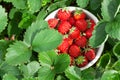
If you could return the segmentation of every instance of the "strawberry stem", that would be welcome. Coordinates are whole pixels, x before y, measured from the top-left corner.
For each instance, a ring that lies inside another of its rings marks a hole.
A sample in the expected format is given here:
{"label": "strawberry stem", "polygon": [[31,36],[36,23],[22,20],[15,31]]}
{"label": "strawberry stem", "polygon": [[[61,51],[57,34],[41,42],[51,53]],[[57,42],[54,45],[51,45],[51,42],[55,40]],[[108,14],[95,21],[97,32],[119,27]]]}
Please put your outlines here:
{"label": "strawberry stem", "polygon": [[91,23],[89,19],[87,21],[86,19],[88,26],[86,27],[90,28],[91,27]]}
{"label": "strawberry stem", "polygon": [[72,32],[74,32],[75,28],[76,27],[72,27],[69,32],[70,35]]}
{"label": "strawberry stem", "polygon": [[74,14],[80,14],[84,11],[78,9],[77,8]]}
{"label": "strawberry stem", "polygon": [[69,11],[67,7],[63,7],[65,8],[62,8],[62,12],[66,11],[68,14],[68,10]]}
{"label": "strawberry stem", "polygon": [[63,37],[63,39],[68,38],[68,34],[65,34]]}

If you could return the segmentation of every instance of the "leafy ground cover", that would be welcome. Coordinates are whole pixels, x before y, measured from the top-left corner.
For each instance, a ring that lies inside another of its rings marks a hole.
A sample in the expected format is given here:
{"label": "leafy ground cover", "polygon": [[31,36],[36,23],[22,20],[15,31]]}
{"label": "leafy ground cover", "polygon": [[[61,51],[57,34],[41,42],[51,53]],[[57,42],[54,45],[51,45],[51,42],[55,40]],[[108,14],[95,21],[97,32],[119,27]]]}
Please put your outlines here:
{"label": "leafy ground cover", "polygon": [[[66,0],[0,0],[0,79],[3,80],[120,80],[120,25],[120,0]],[[48,23],[44,20],[47,15],[53,11],[61,7],[65,7],[67,6],[74,6],[83,8],[89,11],[95,15],[99,20],[99,23],[97,24],[92,36],[89,42],[92,47],[96,47],[100,45],[105,41],[105,45],[104,50],[101,57],[96,64],[89,68],[85,70],[81,71],[78,67],[74,66],[69,66],[70,62],[70,58],[67,54],[57,55],[56,56],[56,52],[52,49],[54,49],[61,43],[62,39],[62,35],[55,30],[52,30],[48,28]]]}

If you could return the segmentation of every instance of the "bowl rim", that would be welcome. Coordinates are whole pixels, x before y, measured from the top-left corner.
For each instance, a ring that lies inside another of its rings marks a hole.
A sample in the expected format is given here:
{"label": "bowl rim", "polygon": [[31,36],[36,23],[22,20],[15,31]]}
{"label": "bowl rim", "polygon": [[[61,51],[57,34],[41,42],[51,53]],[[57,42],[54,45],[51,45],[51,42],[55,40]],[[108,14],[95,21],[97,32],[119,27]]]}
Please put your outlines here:
{"label": "bowl rim", "polygon": [[[98,49],[96,55],[96,57],[85,66],[80,68],[82,70],[84,70],[91,67],[92,66],[97,62],[101,55],[103,51],[104,47],[104,43],[105,41],[96,49]],[[94,15],[89,11],[85,9],[78,7],[71,6],[67,6],[66,8],[71,11],[77,10],[75,9],[82,10],[84,12],[85,12],[86,15],[93,20],[95,20],[93,21],[97,24],[99,21],[95,15]],[[51,18],[54,18],[55,17],[57,12],[58,12],[59,9],[63,9],[62,8],[58,8],[58,9],[50,13],[45,19],[45,21],[46,21]],[[106,38],[106,40],[107,40],[107,39]]]}

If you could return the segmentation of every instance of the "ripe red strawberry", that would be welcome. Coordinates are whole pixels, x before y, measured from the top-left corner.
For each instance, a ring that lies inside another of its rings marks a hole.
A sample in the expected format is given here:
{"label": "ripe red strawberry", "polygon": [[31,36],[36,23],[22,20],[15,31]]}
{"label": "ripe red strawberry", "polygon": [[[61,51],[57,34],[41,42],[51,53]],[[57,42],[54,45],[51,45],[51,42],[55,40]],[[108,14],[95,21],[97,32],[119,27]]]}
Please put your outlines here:
{"label": "ripe red strawberry", "polygon": [[79,67],[83,67],[87,65],[88,63],[88,61],[86,57],[84,56],[80,56],[74,61],[76,61],[76,65]]}
{"label": "ripe red strawberry", "polygon": [[68,21],[63,21],[59,24],[58,29],[58,31],[62,34],[67,34],[65,33],[69,32],[70,28],[72,27]]}
{"label": "ripe red strawberry", "polygon": [[52,18],[48,20],[48,24],[50,27],[51,28],[55,28],[56,27],[58,23],[58,19],[54,18]]}
{"label": "ripe red strawberry", "polygon": [[64,39],[60,45],[58,47],[59,52],[62,53],[67,53],[68,51],[69,46],[69,42],[68,41]]}
{"label": "ripe red strawberry", "polygon": [[83,32],[84,31],[86,30],[88,25],[86,21],[87,20],[82,19],[81,20],[77,20],[75,24],[75,25],[79,30]]}
{"label": "ripe red strawberry", "polygon": [[57,16],[60,20],[64,21],[62,20],[68,20],[70,18],[71,14],[72,13],[68,10],[62,9],[60,9],[57,14]]}
{"label": "ripe red strawberry", "polygon": [[90,28],[88,28],[85,32],[85,34],[86,38],[90,38],[92,35],[93,30],[94,30],[95,23],[91,18],[90,23]]}
{"label": "ripe red strawberry", "polygon": [[69,38],[74,39],[78,38],[80,34],[80,32],[77,28],[73,27],[70,29],[69,36]]}
{"label": "ripe red strawberry", "polygon": [[68,42],[70,44],[68,45],[72,45],[73,41],[73,39],[69,38],[64,38],[64,41]]}
{"label": "ripe red strawberry", "polygon": [[76,10],[74,14],[74,18],[75,20],[84,19],[86,18],[86,14],[81,10]]}
{"label": "ripe red strawberry", "polygon": [[92,35],[93,30],[91,29],[87,29],[85,32],[85,34],[86,38],[90,38]]}
{"label": "ripe red strawberry", "polygon": [[94,29],[95,23],[91,18],[90,21],[91,25],[90,28]]}
{"label": "ripe red strawberry", "polygon": [[79,47],[77,45],[73,44],[72,44],[69,49],[69,52],[70,56],[74,57],[75,58],[79,56],[80,54],[81,56],[81,51]]}
{"label": "ripe red strawberry", "polygon": [[75,43],[76,45],[82,47],[80,48],[84,48],[86,46],[87,42],[87,41],[86,37],[82,36],[80,38],[79,36],[76,40],[75,38]]}
{"label": "ripe red strawberry", "polygon": [[95,22],[91,19],[87,19],[89,20],[86,20],[88,24],[88,27],[86,28],[93,30],[94,30]]}
{"label": "ripe red strawberry", "polygon": [[92,60],[95,58],[95,51],[92,49],[88,50],[85,54],[86,58],[91,61]]}
{"label": "ripe red strawberry", "polygon": [[68,21],[69,21],[71,25],[74,25],[75,23],[75,19],[72,17],[70,17]]}

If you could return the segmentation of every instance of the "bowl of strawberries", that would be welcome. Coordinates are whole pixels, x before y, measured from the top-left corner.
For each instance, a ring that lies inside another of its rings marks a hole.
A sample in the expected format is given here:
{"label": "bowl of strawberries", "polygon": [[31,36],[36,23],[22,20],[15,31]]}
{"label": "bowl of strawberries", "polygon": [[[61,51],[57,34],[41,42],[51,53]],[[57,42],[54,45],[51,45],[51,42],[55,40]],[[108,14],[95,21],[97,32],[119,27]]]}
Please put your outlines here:
{"label": "bowl of strawberries", "polygon": [[89,45],[89,40],[92,35],[92,33],[94,29],[96,24],[97,24],[98,20],[93,14],[86,10],[78,7],[66,7],[64,8],[60,8],[54,11],[48,15],[45,19],[48,23],[48,24],[51,29],[55,29],[63,36],[63,40],[59,46],[58,45],[57,50],[58,54],[68,54],[70,57],[71,62],[70,65],[78,66],[81,70],[87,69],[88,68],[94,65],[100,57],[102,53],[104,46],[104,44],[100,45],[98,48],[94,48]]}

